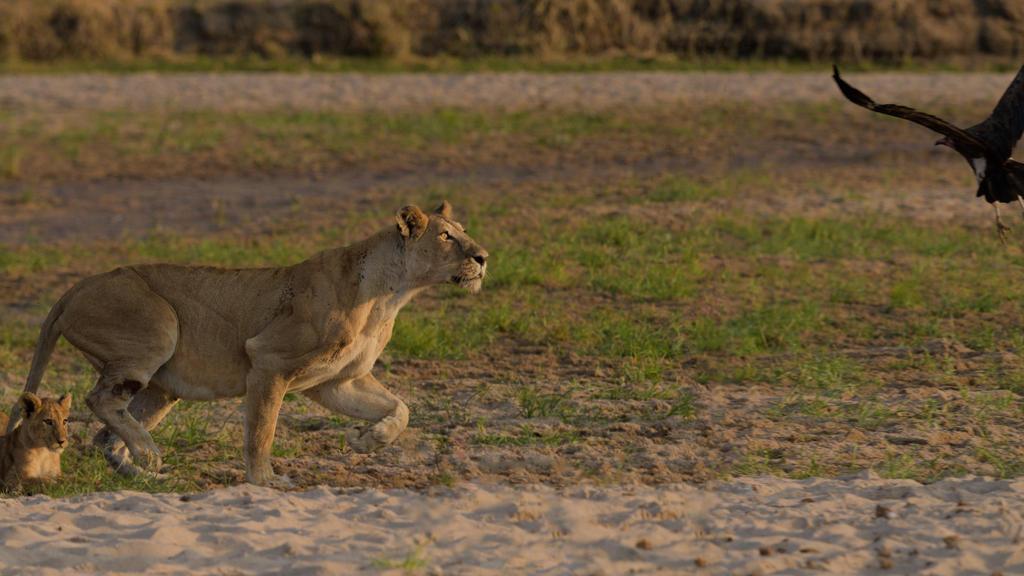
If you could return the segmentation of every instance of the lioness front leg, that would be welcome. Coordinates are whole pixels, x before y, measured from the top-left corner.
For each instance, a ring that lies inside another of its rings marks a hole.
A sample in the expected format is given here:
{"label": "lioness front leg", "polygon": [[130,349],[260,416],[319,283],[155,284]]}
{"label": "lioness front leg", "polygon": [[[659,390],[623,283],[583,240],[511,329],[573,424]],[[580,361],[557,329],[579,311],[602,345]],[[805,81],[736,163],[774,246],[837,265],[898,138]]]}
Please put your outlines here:
{"label": "lioness front leg", "polygon": [[270,459],[279,413],[287,387],[287,382],[283,378],[252,372],[248,378],[246,396],[245,441],[244,450],[247,482],[259,485],[281,487],[291,487],[291,482],[287,477],[275,475],[272,468]]}
{"label": "lioness front leg", "polygon": [[356,452],[367,453],[393,442],[405,429],[408,423],[409,413],[406,404],[377,381],[371,373],[351,381],[329,381],[303,392],[311,399],[334,412],[372,422],[370,426],[364,428],[350,429],[346,434],[346,443]]}

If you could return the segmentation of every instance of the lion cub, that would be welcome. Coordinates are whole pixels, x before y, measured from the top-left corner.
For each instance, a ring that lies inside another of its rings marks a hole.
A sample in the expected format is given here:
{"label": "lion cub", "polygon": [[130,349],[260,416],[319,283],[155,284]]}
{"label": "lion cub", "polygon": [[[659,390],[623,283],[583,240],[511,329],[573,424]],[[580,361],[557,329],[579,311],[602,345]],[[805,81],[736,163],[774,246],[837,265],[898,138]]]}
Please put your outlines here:
{"label": "lion cub", "polygon": [[[0,437],[0,484],[9,489],[18,489],[23,481],[53,480],[61,475],[60,459],[61,454],[68,443],[67,423],[72,399],[69,393],[56,400],[49,398],[42,399],[26,391],[20,399],[22,420],[8,435]],[[5,422],[0,422],[0,428],[6,428],[6,415],[0,415]]]}

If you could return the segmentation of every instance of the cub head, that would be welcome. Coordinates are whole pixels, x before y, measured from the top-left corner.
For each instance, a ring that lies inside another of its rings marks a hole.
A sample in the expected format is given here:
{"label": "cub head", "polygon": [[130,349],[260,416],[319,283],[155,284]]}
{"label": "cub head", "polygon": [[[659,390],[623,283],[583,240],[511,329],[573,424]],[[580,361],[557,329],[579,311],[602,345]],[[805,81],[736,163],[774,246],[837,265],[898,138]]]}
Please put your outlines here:
{"label": "cub head", "polygon": [[26,391],[19,400],[23,419],[21,426],[24,430],[23,434],[29,446],[48,449],[59,452],[66,448],[68,443],[67,423],[70,412],[72,398],[70,394],[65,394],[59,399],[45,398],[41,399],[34,394]]}
{"label": "cub head", "polygon": [[451,282],[475,293],[481,289],[483,279],[486,273],[487,251],[468,235],[461,224],[454,220],[451,205],[445,200],[435,211],[428,215],[416,206],[405,206],[396,215],[397,228],[402,240],[407,277],[414,285],[423,286]]}

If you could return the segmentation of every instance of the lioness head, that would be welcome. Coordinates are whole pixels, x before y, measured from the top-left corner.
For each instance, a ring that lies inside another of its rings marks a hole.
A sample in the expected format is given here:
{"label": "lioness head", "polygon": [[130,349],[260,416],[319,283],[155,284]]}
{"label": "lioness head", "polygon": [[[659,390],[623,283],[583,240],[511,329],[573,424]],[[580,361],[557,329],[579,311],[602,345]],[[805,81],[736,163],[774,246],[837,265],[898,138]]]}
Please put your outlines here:
{"label": "lioness head", "polygon": [[468,235],[461,224],[454,220],[451,206],[446,200],[429,216],[416,206],[405,206],[396,215],[397,228],[403,242],[406,271],[413,284],[424,286],[433,284],[450,282],[474,292],[480,291],[485,274],[488,252]]}
{"label": "lioness head", "polygon": [[68,442],[67,422],[69,416],[72,398],[70,394],[66,394],[57,400],[50,398],[41,399],[34,394],[27,392],[20,398],[23,420],[20,426],[26,430],[22,433],[31,447],[46,448],[59,452],[67,446]]}

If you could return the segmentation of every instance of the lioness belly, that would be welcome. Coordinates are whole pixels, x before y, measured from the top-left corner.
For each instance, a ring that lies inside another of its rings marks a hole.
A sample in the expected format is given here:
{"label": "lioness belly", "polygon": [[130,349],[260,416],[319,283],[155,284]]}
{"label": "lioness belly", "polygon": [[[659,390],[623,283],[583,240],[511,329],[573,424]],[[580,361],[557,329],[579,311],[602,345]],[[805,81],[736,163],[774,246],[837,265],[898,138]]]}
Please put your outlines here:
{"label": "lioness belly", "polygon": [[182,338],[174,354],[168,362],[161,367],[153,377],[152,383],[176,397],[187,400],[210,400],[243,396],[246,389],[246,376],[250,367],[249,360],[245,355],[241,343],[235,342],[235,346],[211,338],[203,345],[199,345],[191,339]]}
{"label": "lioness belly", "polygon": [[[252,365],[244,350],[244,345],[240,343],[233,347],[211,340],[204,346],[194,345],[194,339],[183,337],[173,357],[153,376],[152,383],[179,398],[187,400],[210,400],[244,396],[246,389],[246,377]],[[346,353],[340,354],[334,362],[312,365],[289,384],[289,391],[302,391],[331,380],[350,380],[369,373],[378,357],[381,346],[376,338],[362,337],[347,348]]]}
{"label": "lioness belly", "polygon": [[150,289],[173,308],[177,323],[177,339],[173,354],[153,375],[151,382],[176,397],[189,400],[210,400],[244,395],[250,362],[245,352],[245,340],[250,337],[271,319],[279,301],[277,284],[284,273],[283,269],[228,270],[167,265],[151,265],[133,268]]}

